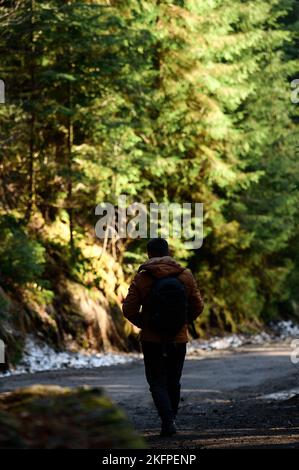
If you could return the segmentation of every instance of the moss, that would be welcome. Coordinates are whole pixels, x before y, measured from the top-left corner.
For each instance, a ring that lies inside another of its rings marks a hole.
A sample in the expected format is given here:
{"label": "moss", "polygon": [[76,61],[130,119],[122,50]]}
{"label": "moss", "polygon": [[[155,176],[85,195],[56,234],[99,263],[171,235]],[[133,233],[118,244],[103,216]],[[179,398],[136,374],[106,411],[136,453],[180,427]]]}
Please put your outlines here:
{"label": "moss", "polygon": [[56,386],[36,385],[28,388],[19,389],[14,392],[5,394],[0,397],[0,448],[45,448],[49,449],[60,448],[102,448],[106,449],[121,448],[144,448],[145,444],[133,429],[125,415],[99,388],[82,387],[77,389],[63,388]]}

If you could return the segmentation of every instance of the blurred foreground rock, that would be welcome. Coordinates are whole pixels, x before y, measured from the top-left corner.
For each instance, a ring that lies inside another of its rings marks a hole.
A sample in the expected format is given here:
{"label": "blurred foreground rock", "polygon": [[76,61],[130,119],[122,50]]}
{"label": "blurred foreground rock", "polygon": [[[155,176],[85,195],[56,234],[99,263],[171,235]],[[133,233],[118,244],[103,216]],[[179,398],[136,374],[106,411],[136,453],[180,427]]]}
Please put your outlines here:
{"label": "blurred foreground rock", "polygon": [[10,393],[6,393],[0,396],[0,448],[34,448],[51,449],[66,448],[123,449],[128,448],[133,449],[145,447],[143,440],[136,433],[122,411],[104,395],[101,389],[85,387],[74,389],[52,386],[35,385],[27,388],[22,388]]}

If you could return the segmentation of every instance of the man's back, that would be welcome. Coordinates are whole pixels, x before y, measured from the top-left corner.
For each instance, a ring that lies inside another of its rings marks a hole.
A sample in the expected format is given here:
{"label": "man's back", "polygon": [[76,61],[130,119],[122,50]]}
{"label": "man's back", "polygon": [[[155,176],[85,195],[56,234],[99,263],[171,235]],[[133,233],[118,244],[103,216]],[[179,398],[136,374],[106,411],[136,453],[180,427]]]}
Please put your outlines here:
{"label": "man's back", "polygon": [[[194,320],[201,312],[203,308],[203,303],[202,298],[192,274],[189,270],[182,267],[171,256],[164,256],[162,257],[155,257],[151,258],[141,265],[131,285],[127,296],[123,303],[123,312],[125,317],[134,324],[142,329],[140,339],[143,341],[158,342],[162,342],[162,337],[156,332],[151,329],[149,324],[150,314],[148,305],[148,301],[154,280],[171,276],[175,276],[185,287],[188,301],[191,320]],[[188,341],[188,337],[187,333],[188,327],[187,322],[176,335],[172,340],[179,343],[184,343]],[[140,307],[143,308],[140,314]]]}

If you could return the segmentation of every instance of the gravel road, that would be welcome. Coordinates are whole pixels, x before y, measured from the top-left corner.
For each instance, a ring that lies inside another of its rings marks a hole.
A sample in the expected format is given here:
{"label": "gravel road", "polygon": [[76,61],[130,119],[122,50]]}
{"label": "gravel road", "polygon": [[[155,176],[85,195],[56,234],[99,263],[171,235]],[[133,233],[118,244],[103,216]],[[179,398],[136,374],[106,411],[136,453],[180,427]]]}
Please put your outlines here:
{"label": "gravel road", "polygon": [[266,398],[268,394],[299,388],[299,366],[294,365],[290,359],[290,346],[284,342],[261,347],[248,346],[235,350],[204,352],[187,358],[182,379],[182,400],[178,422],[179,432],[176,437],[169,439],[159,439],[159,424],[145,380],[142,360],[137,360],[132,363],[94,369],[70,369],[13,376],[0,379],[0,393],[33,384],[54,384],[73,387],[86,384],[90,386],[101,386],[126,412],[134,425],[145,438],[151,448],[221,448],[284,447],[299,448],[299,409],[298,396],[287,400],[276,400],[275,396]]}

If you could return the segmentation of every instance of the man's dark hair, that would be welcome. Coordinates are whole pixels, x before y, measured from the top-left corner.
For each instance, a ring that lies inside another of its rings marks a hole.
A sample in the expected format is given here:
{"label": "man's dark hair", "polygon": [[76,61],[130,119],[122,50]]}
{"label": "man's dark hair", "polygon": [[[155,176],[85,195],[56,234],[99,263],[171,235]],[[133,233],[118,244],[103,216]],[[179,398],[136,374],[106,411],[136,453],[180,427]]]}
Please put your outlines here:
{"label": "man's dark hair", "polygon": [[161,238],[155,238],[150,240],[147,244],[147,252],[152,256],[157,257],[168,256],[169,254],[169,250],[168,243],[165,239]]}

